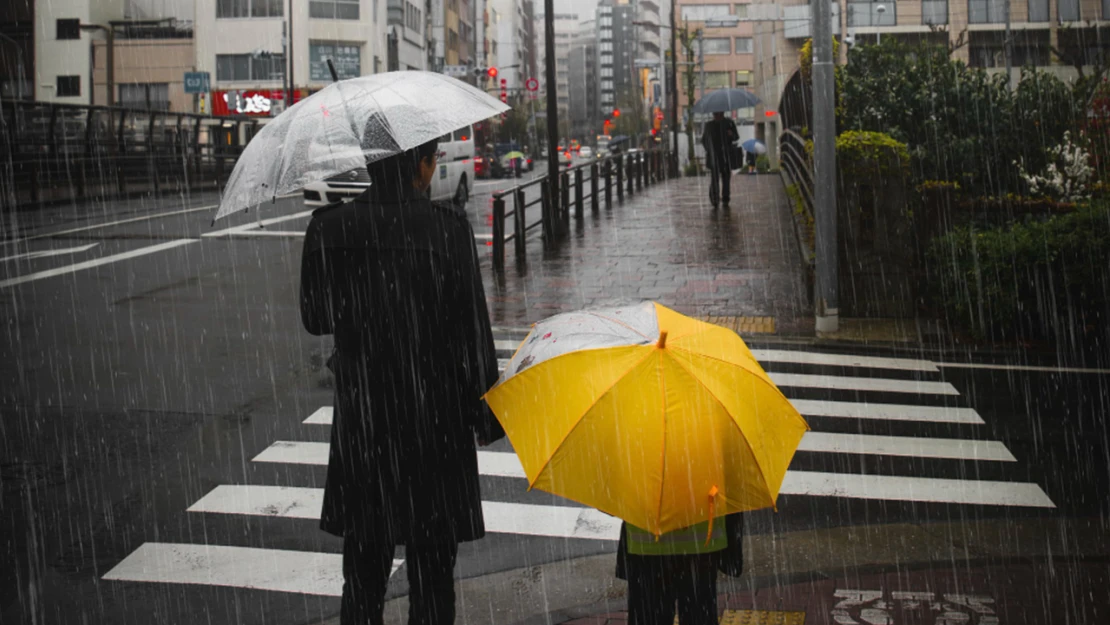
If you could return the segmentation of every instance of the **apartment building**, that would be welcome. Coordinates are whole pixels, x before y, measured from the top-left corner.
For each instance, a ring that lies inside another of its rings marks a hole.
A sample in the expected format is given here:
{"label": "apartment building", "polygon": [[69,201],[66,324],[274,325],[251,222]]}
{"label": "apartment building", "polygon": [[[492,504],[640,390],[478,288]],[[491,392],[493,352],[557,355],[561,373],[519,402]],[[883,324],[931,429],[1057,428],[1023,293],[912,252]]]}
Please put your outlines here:
{"label": "apartment building", "polygon": [[[556,99],[560,121],[569,119],[570,101],[569,91],[570,69],[570,56],[573,40],[576,36],[580,27],[580,20],[578,14],[560,13],[554,15],[556,89]],[[541,95],[546,96],[549,91],[546,79],[546,44],[542,39],[536,46],[537,69]],[[536,19],[534,31],[544,34],[544,17],[541,13]]]}
{"label": "apartment building", "polygon": [[586,143],[591,143],[594,136],[600,132],[598,101],[597,23],[594,18],[579,22],[578,30],[573,38],[568,59],[568,83],[570,136]]}
{"label": "apartment building", "polygon": [[[728,2],[720,0],[676,0],[678,28],[686,26],[692,36],[698,36],[693,41],[693,65],[687,65],[687,51],[678,43],[678,98],[680,120],[687,120],[688,94],[687,77],[690,72],[694,73],[694,99],[717,89],[734,87],[749,88],[753,87],[753,72],[757,57],[754,46],[754,24],[750,20],[750,2]],[[751,119],[754,113],[751,109],[737,111],[735,115],[741,123]],[[696,116],[692,121],[696,123],[705,120]]]}

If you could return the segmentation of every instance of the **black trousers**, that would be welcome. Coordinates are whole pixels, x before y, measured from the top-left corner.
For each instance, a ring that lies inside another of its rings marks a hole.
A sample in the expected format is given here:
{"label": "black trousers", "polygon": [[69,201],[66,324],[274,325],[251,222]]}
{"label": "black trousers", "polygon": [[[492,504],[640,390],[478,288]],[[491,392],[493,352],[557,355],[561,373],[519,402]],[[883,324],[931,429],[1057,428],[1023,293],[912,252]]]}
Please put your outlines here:
{"label": "black trousers", "polygon": [[717,572],[713,555],[663,556],[640,556],[629,554],[626,561],[626,572],[628,580],[628,599],[629,625],[673,625],[677,606],[679,625],[717,625]]}
{"label": "black trousers", "polygon": [[716,206],[721,202],[727,204],[730,200],[730,185],[731,171],[726,164],[719,168],[716,164],[712,164],[709,169],[710,173],[710,185],[709,196],[711,204]]}
{"label": "black trousers", "polygon": [[[394,558],[395,544],[391,541],[366,542],[349,537],[344,540],[343,565],[344,581],[340,619],[341,625],[379,625],[383,623],[384,600]],[[453,625],[456,613],[454,577],[453,573],[458,549],[457,543],[438,545],[407,545],[405,551],[405,562],[409,584],[409,625]]]}

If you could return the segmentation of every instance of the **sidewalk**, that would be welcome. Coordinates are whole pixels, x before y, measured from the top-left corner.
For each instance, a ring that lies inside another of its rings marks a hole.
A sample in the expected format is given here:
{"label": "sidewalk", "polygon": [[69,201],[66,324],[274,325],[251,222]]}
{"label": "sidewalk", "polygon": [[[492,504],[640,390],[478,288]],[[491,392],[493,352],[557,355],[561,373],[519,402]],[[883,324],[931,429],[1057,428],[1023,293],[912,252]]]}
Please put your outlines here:
{"label": "sidewalk", "polygon": [[582,221],[571,217],[569,237],[552,251],[544,252],[538,236],[529,240],[528,266],[518,271],[509,251],[504,278],[494,275],[489,261],[483,263],[491,316],[496,326],[525,326],[555,314],[582,308],[611,305],[628,300],[653,300],[687,315],[707,317],[745,333],[812,334],[812,318],[788,201],[778,175],[733,176],[731,208],[713,210],[708,201],[708,178],[684,178],[654,185],[619,202],[614,194],[612,209],[607,210],[602,202],[597,216],[587,206]]}

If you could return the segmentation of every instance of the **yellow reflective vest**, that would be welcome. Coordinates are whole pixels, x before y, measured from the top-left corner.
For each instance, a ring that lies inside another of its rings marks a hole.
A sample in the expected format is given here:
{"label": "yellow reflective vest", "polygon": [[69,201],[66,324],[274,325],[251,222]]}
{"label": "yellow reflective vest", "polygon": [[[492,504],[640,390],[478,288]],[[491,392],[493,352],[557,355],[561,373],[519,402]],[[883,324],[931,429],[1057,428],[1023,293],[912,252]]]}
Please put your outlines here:
{"label": "yellow reflective vest", "polygon": [[626,523],[626,536],[628,553],[635,555],[660,556],[669,555],[691,555],[711,553],[723,550],[728,546],[725,521],[723,517],[713,520],[712,535],[709,535],[709,521],[663,534],[657,538],[654,534]]}

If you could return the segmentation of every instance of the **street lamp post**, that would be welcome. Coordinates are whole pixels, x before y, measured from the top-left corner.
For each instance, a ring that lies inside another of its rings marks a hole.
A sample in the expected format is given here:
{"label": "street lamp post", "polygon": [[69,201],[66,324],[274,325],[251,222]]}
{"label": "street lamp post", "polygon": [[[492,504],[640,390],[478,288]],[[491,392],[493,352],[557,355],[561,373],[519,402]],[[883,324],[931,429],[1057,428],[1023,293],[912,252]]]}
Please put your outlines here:
{"label": "street lamp post", "polygon": [[813,87],[815,231],[815,251],[816,329],[818,333],[834,333],[839,329],[838,291],[837,213],[835,190],[835,145],[834,86],[832,46],[831,9],[829,0],[812,0],[811,4],[814,21],[813,44]]}
{"label": "street lamp post", "polygon": [[[875,12],[879,14],[879,23],[878,25],[881,29],[882,25],[882,16],[886,11],[885,5],[880,4],[875,8]],[[877,31],[877,45],[881,45],[881,31]]]}
{"label": "street lamp post", "polygon": [[88,32],[98,30],[105,32],[106,36],[106,65],[107,101],[108,107],[115,107],[114,52],[114,29],[111,25],[107,26],[96,24],[82,24],[78,27],[84,31]]}

